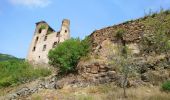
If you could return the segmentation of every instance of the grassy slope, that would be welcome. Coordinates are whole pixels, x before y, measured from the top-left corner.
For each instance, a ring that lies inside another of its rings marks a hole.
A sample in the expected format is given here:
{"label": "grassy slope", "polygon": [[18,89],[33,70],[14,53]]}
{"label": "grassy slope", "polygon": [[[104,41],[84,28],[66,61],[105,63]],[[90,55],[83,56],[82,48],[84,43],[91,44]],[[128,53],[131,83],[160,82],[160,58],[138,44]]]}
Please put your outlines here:
{"label": "grassy slope", "polygon": [[29,99],[34,100],[42,100],[46,99],[55,100],[169,100],[170,95],[169,93],[161,92],[159,88],[160,87],[153,86],[155,87],[145,87],[129,88],[127,90],[128,98],[123,98],[123,92],[122,88],[116,87],[115,84],[114,84],[110,83],[112,84],[107,84],[96,86],[91,86],[83,88],[75,88],[67,86],[66,85],[63,89],[57,90],[43,90],[40,92],[32,95]]}
{"label": "grassy slope", "polygon": [[15,60],[19,60],[19,58],[17,58],[11,55],[5,54],[0,53],[0,61]]}
{"label": "grassy slope", "polygon": [[6,87],[13,86],[23,83],[29,82],[36,79],[36,78],[48,76],[50,73],[51,75],[51,71],[45,68],[38,68],[34,67],[28,63],[24,61],[16,60],[11,60],[9,61],[4,61],[0,62],[0,73],[1,71],[0,76],[1,76],[0,79],[0,88]]}
{"label": "grassy slope", "polygon": [[50,75],[51,73],[51,71],[45,68],[38,68],[31,65],[27,62],[22,59],[17,58],[13,56],[6,54],[0,54],[0,88],[2,88],[12,86],[16,86],[16,85],[24,83],[29,82],[36,79],[40,77],[44,77]]}

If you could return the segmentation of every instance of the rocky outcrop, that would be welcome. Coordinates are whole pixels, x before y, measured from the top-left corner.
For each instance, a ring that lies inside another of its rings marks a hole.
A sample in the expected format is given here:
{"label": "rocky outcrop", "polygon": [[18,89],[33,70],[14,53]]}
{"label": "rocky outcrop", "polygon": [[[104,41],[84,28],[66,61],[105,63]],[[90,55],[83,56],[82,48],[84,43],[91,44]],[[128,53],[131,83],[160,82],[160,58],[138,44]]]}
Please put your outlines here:
{"label": "rocky outcrop", "polygon": [[[90,53],[90,59],[86,60],[84,60],[84,59],[80,61],[77,67],[78,67],[79,74],[83,76],[84,78],[93,82],[101,83],[106,82],[114,81],[115,82],[121,80],[120,74],[116,69],[117,66],[114,66],[110,67],[108,62],[112,62],[114,56],[115,57],[116,52],[117,53],[121,51],[117,48],[121,45],[117,36],[118,31],[123,30],[124,34],[122,36],[122,40],[123,40],[130,51],[132,53],[133,59],[137,59],[139,60],[132,62],[136,64],[136,69],[138,76],[138,78],[134,80],[129,80],[130,85],[131,84],[136,84],[134,83],[140,84],[144,82],[147,83],[155,85],[160,83],[170,78],[170,70],[169,72],[170,66],[170,59],[170,55],[169,57],[164,54],[147,54],[143,53],[142,49],[142,45],[141,41],[146,34],[150,34],[153,28],[151,25],[155,23],[151,21],[153,20],[157,21],[161,15],[161,14],[156,15],[156,16],[147,16],[143,18],[132,21],[129,21],[121,24],[108,27],[98,30],[94,31],[90,36],[92,49]],[[169,14],[166,14],[166,15],[162,24],[166,24],[169,23]],[[115,73],[111,75],[107,73]],[[117,82],[120,83],[122,82]]]}
{"label": "rocky outcrop", "polygon": [[137,20],[135,21],[131,21],[127,22],[117,25],[104,28],[103,29],[94,31],[90,36],[93,44],[92,43],[93,47],[94,48],[95,48],[105,40],[114,41],[112,42],[117,42],[117,40],[115,36],[116,36],[116,32],[120,29],[126,30],[125,31],[126,33],[123,38],[127,43],[138,43],[140,41],[141,37],[146,29],[145,25],[144,25],[139,21],[141,20]]}

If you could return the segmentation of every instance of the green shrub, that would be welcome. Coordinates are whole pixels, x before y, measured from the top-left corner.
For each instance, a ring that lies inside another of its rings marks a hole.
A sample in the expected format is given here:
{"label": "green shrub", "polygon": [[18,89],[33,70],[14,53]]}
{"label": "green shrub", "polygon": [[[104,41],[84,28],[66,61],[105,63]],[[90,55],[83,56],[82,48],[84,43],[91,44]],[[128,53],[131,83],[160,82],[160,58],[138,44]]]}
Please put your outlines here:
{"label": "green shrub", "polygon": [[87,52],[88,54],[89,48],[89,44],[88,39],[86,39],[83,41],[82,41],[79,39],[72,39],[74,38],[67,40],[65,42],[58,44],[56,48],[50,51],[48,55],[50,62],[49,60],[49,64],[53,65],[55,67],[59,67],[61,73],[65,74],[70,72],[74,72],[76,71],[76,67],[79,60],[82,56],[86,56]]}
{"label": "green shrub", "polygon": [[51,71],[44,68],[37,68],[37,69],[32,66],[28,63],[24,61],[16,60],[9,60],[11,61],[6,61],[0,62],[0,88],[4,87],[13,86],[23,83],[31,81],[39,77],[43,77],[47,76],[51,74]]}
{"label": "green shrub", "polygon": [[170,93],[170,80],[165,82],[162,84],[162,89],[165,91],[169,91]]}
{"label": "green shrub", "polygon": [[116,37],[119,39],[123,38],[123,35],[127,32],[123,29],[118,29],[116,32]]}
{"label": "green shrub", "polygon": [[46,25],[41,25],[40,28],[41,30],[46,29]]}

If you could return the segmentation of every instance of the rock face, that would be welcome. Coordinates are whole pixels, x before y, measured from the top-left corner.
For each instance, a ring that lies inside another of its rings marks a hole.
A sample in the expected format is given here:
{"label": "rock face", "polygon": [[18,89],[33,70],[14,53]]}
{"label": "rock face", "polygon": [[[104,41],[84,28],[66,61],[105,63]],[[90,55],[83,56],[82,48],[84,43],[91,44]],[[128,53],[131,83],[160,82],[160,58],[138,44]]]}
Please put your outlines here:
{"label": "rock face", "polygon": [[[95,83],[101,83],[114,81],[115,82],[122,83],[119,81],[121,77],[120,72],[117,71],[119,66],[114,66],[109,64],[113,62],[113,57],[117,58],[116,57],[115,55],[121,51],[117,48],[121,45],[117,36],[118,31],[123,30],[125,34],[123,34],[122,39],[132,54],[135,59],[139,59],[138,61],[130,62],[132,63],[136,63],[136,68],[137,72],[135,72],[135,74],[137,73],[138,78],[134,80],[129,80],[129,84],[141,84],[144,82],[154,84],[152,85],[158,84],[170,78],[170,73],[169,68],[170,70],[170,64],[169,62],[170,56],[166,56],[158,54],[152,55],[148,54],[152,56],[150,57],[142,52],[141,51],[141,41],[143,36],[151,31],[151,26],[146,25],[147,19],[147,17],[136,20],[126,22],[121,24],[108,27],[98,30],[94,31],[90,36],[92,49],[89,55],[90,55],[88,60],[84,60],[84,59],[80,60],[77,67],[78,69],[79,74],[85,78],[85,79]],[[169,23],[170,20],[165,20],[164,23]],[[169,18],[170,14],[168,15],[167,15],[166,19]],[[158,18],[157,18],[154,20],[158,20]],[[166,60],[166,62],[162,61]],[[159,81],[158,83],[155,81]],[[152,17],[149,17],[155,19],[151,16]]]}
{"label": "rock face", "polygon": [[93,83],[91,84],[96,83],[94,84],[106,83],[114,81],[117,77],[117,73],[109,67],[109,65],[104,61],[100,60],[96,60],[92,59],[93,60],[86,62],[88,63],[83,62],[79,63],[78,68],[77,66],[80,75],[87,81]]}
{"label": "rock face", "polygon": [[141,22],[140,24],[140,20],[135,20],[137,21],[131,21],[127,22],[117,25],[109,27],[103,28],[104,29],[94,31],[90,36],[92,39],[93,47],[94,49],[105,40],[114,41],[112,42],[117,42],[117,40],[115,36],[116,36],[116,32],[120,29],[122,29],[126,31],[126,35],[124,35],[123,39],[128,43],[137,43],[139,42],[144,31],[145,30],[146,30],[145,24],[144,26]]}

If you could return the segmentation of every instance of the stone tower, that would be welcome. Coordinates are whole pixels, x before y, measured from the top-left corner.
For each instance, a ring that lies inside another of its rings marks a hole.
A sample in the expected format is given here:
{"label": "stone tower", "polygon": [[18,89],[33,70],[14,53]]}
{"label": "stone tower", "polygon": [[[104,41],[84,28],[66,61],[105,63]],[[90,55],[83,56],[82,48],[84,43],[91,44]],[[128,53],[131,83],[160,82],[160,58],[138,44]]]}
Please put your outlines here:
{"label": "stone tower", "polygon": [[56,47],[58,43],[62,42],[70,38],[70,21],[68,19],[64,19],[62,22],[62,23],[60,31],[56,32],[55,31],[55,30],[48,25],[45,21],[41,21],[36,23],[36,27],[34,35],[30,46],[28,54],[26,59],[30,62],[37,64],[44,64],[42,63],[48,64],[48,52],[52,49]]}

